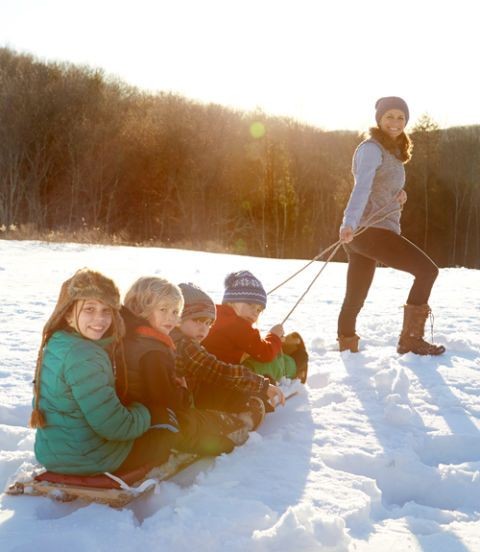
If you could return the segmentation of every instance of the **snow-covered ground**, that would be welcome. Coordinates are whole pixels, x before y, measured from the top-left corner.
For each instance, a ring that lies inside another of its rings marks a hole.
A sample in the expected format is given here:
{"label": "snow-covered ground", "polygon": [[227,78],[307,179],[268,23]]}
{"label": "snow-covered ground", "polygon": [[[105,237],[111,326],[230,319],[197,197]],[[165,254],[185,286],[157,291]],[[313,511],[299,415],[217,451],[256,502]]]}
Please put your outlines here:
{"label": "snow-covered ground", "polygon": [[[272,414],[242,448],[157,486],[155,493],[122,510],[77,502],[61,504],[45,498],[0,496],[0,551],[135,551],[139,550],[259,552],[314,551],[382,551],[471,552],[480,550],[480,296],[479,271],[463,269],[442,269],[430,301],[435,313],[435,340],[446,345],[448,352],[439,358],[397,355],[395,347],[411,276],[383,268],[379,269],[358,325],[362,349],[359,354],[337,353],[335,340],[336,320],[343,293],[346,265],[331,263],[285,325],[287,331],[301,331],[310,352],[310,379],[301,392]],[[0,241],[0,487],[4,487],[17,471],[29,469],[35,461],[32,451],[34,432],[26,427],[30,410],[32,378],[41,329],[56,300],[61,282],[82,266],[92,267],[114,278],[123,292],[139,275],[158,274],[177,282],[194,281],[220,302],[226,273],[248,268],[264,282],[267,291],[304,265],[305,261],[267,259],[165,249]],[[322,265],[317,262],[270,296],[260,324],[262,331],[282,320]]]}

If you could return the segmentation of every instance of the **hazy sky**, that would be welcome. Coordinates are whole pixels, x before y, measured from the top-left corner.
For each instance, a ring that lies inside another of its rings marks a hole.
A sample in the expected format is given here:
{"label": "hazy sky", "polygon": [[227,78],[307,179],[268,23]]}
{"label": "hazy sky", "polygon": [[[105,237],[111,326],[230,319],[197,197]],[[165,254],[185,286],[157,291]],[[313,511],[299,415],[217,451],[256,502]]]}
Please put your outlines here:
{"label": "hazy sky", "polygon": [[373,121],[373,105],[379,96],[402,95],[410,105],[412,123],[425,111],[442,126],[480,124],[480,38],[477,0],[404,0],[400,2],[385,0],[112,0],[0,0],[0,44],[21,52],[28,52],[43,60],[64,60],[101,68],[136,86],[150,90],[173,91],[191,98],[249,110],[258,107],[268,113],[288,116],[324,128],[366,129]]}

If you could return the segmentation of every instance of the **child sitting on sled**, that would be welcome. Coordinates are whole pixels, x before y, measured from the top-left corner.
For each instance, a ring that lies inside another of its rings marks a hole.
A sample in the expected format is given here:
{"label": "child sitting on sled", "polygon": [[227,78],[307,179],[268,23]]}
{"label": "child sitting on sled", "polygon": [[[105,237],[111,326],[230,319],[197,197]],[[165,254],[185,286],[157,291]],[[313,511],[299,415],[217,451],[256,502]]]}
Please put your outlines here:
{"label": "child sitting on sled", "polygon": [[198,409],[193,407],[192,395],[187,387],[185,379],[176,373],[175,364],[175,346],[169,334],[179,322],[183,306],[183,297],[179,287],[162,278],[154,277],[142,277],[135,282],[126,294],[122,313],[127,329],[124,344],[124,351],[128,377],[128,400],[140,401],[147,406],[162,406],[167,409],[168,417],[165,421],[167,425],[172,424],[179,429],[179,436],[175,445],[178,450],[203,455],[216,455],[233,450],[234,446],[244,443],[248,437],[248,431],[256,428],[263,419],[264,413],[259,404],[250,405],[248,410],[238,414],[231,414]]}
{"label": "child sitting on sled", "polygon": [[285,398],[281,390],[276,386],[271,384],[269,379],[253,372],[245,366],[223,362],[207,351],[201,344],[208,334],[216,316],[216,310],[214,302],[203,290],[191,283],[179,283],[184,300],[184,306],[179,327],[173,330],[172,334],[177,350],[176,368],[178,374],[184,376],[193,395],[197,407],[236,412],[246,408],[253,397],[257,396],[268,402],[274,407],[278,404],[284,404]]}
{"label": "child sitting on sled", "polygon": [[152,466],[163,464],[170,455],[172,433],[163,429],[151,429],[157,413],[137,402],[124,406],[115,391],[115,377],[111,359],[125,329],[120,315],[120,298],[118,290],[113,281],[98,272],[85,268],[78,271],[62,284],[56,306],[44,328],[35,371],[33,409],[30,424],[36,430],[34,450],[37,460],[50,471],[62,474],[93,475],[105,472],[126,472],[148,464]]}
{"label": "child sitting on sled", "polygon": [[222,304],[217,306],[217,318],[203,344],[207,350],[221,360],[232,363],[243,363],[256,373],[265,375],[276,382],[285,377],[290,379],[299,378],[304,384],[306,380],[308,355],[301,337],[297,332],[284,336],[284,328],[280,323],[272,327],[264,338],[254,326],[260,314],[266,308],[267,296],[262,283],[249,271],[239,271],[228,275],[225,280],[225,288]]}

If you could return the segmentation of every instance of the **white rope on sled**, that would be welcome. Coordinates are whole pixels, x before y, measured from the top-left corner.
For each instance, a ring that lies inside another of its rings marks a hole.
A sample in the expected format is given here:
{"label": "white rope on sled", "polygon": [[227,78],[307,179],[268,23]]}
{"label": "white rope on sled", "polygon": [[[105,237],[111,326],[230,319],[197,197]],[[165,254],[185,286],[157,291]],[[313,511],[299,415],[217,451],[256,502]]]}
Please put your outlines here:
{"label": "white rope on sled", "polygon": [[108,472],[104,472],[104,476],[105,475],[114,481],[119,484],[120,488],[134,495],[140,494],[142,493],[151,486],[156,484],[156,479],[148,479],[144,481],[137,487],[133,487],[129,486],[126,482],[119,477],[112,474]]}

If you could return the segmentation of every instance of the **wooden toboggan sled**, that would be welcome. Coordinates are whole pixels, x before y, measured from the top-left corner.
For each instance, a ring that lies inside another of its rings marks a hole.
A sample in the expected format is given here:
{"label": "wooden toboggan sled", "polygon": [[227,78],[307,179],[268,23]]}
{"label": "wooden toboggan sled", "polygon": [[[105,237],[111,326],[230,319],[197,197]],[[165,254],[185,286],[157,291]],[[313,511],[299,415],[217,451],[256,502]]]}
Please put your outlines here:
{"label": "wooden toboggan sled", "polygon": [[80,499],[90,503],[96,503],[105,504],[115,508],[125,507],[131,501],[152,491],[157,483],[170,478],[197,460],[197,456],[193,454],[173,452],[166,463],[152,469],[145,467],[127,473],[109,474],[104,474],[93,476],[66,475],[45,471],[24,481],[17,481],[10,485],[5,491],[7,495],[40,496],[46,496],[61,502],[67,502]]}
{"label": "wooden toboggan sled", "polygon": [[[153,491],[157,483],[167,480],[201,458],[194,454],[174,451],[163,465],[156,467],[146,466],[126,473],[104,474],[93,476],[68,475],[45,471],[9,485],[5,491],[6,495],[17,496],[45,496],[60,502],[69,502],[79,498],[88,503],[98,503],[108,505],[115,508],[122,508],[132,501]],[[287,400],[298,394],[299,390],[302,386],[299,380],[286,380],[279,385],[283,390]]]}

